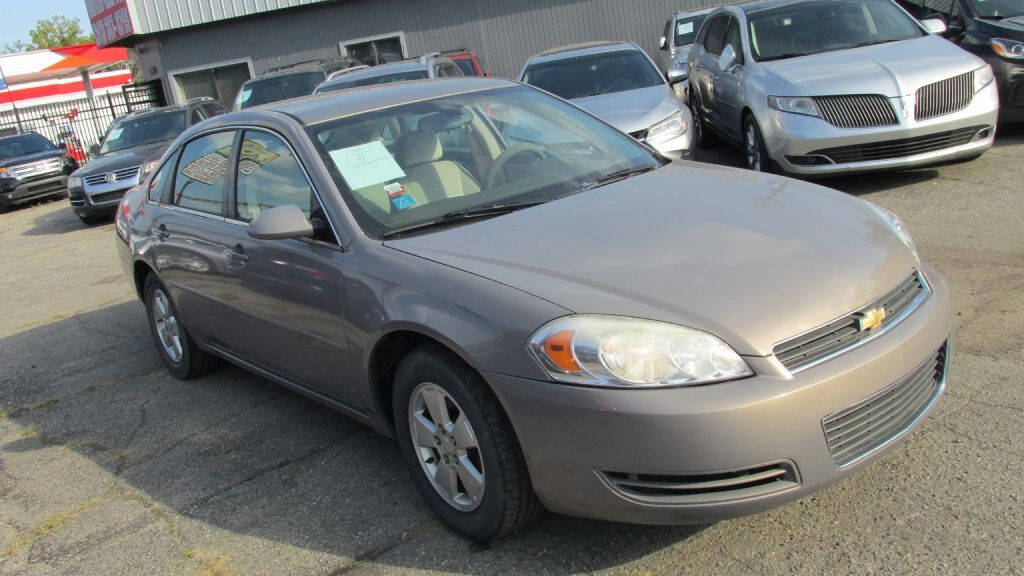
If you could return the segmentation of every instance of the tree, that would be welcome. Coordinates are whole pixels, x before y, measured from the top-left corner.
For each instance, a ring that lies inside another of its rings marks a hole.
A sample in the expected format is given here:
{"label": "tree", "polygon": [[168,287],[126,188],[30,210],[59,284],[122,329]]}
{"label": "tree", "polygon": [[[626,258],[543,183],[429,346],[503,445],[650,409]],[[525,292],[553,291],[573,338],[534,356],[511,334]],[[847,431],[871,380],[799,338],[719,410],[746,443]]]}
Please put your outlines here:
{"label": "tree", "polygon": [[34,49],[44,49],[93,42],[93,36],[84,33],[78,18],[70,18],[62,15],[58,15],[50,18],[38,21],[35,28],[30,31],[30,35]]}
{"label": "tree", "polygon": [[26,43],[22,40],[19,39],[12,43],[7,43],[0,47],[0,53],[6,54],[11,53],[18,53],[27,51],[33,49],[32,45]]}

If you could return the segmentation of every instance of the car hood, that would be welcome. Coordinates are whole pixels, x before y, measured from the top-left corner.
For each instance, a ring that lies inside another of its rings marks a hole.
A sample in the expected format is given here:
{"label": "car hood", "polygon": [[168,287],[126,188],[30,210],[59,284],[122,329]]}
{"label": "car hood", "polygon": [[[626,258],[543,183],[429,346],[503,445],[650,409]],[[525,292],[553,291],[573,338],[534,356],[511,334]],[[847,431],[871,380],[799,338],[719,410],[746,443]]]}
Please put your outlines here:
{"label": "car hood", "polygon": [[1024,40],[1024,15],[1000,20],[986,20],[980,19],[976,20],[978,27],[985,32],[995,37],[1004,37],[1017,40]]}
{"label": "car hood", "polygon": [[67,154],[62,150],[49,150],[36,153],[7,158],[0,160],[0,167],[11,167],[56,157],[62,157]]}
{"label": "car hood", "polygon": [[168,140],[113,152],[97,157],[91,161],[87,165],[76,172],[77,176],[91,175],[140,165],[149,160],[160,155],[174,140]]}
{"label": "car hood", "polygon": [[577,105],[607,122],[622,132],[631,133],[647,129],[652,125],[666,118],[673,113],[679,111],[679,105],[674,93],[667,85],[662,84],[652,87],[575,99],[571,102]]}
{"label": "car hood", "polygon": [[804,88],[809,96],[820,96],[850,94],[879,94],[890,97],[913,95],[919,87],[974,70],[983,65],[983,61],[938,36],[927,36],[916,39],[775,61],[761,62],[761,66]]}
{"label": "car hood", "polygon": [[718,335],[743,355],[768,356],[775,344],[855,310],[898,285],[918,264],[916,257],[866,203],[836,191],[791,179],[690,162],[677,162],[654,172],[503,216],[415,237],[385,241],[385,246],[460,269],[524,291],[577,313],[598,313],[653,319],[694,327]]}

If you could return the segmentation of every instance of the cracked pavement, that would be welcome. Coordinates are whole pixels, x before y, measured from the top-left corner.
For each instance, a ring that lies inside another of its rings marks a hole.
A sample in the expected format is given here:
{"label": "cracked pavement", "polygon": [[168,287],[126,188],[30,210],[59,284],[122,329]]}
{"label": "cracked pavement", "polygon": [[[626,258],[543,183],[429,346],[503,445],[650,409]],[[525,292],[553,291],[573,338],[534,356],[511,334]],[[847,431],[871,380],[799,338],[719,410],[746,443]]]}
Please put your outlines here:
{"label": "cracked pavement", "polygon": [[[1004,130],[995,149],[976,162],[903,173],[839,179],[824,183],[883,205],[904,217],[924,257],[948,277],[955,295],[958,334],[947,395],[907,442],[863,472],[812,497],[762,514],[705,526],[675,527],[626,526],[548,515],[524,533],[487,545],[474,545],[450,533],[429,513],[400,462],[396,444],[340,415],[230,365],[198,381],[180,382],[168,376],[152,343],[143,312],[115,258],[112,224],[86,228],[60,200],[0,215],[0,549],[0,574],[307,575],[437,573],[475,574],[890,573],[1024,574],[1024,223],[1024,164],[1024,127]],[[736,165],[738,154],[720,147],[703,153],[704,159]]]}

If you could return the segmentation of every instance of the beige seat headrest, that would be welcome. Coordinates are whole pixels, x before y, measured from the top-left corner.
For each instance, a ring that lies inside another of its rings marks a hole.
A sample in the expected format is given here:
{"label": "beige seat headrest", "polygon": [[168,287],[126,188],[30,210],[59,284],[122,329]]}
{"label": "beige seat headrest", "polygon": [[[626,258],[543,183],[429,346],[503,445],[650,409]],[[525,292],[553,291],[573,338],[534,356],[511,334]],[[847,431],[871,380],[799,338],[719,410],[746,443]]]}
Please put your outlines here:
{"label": "beige seat headrest", "polygon": [[432,132],[421,130],[417,130],[408,133],[399,139],[398,146],[404,166],[408,167],[430,163],[440,160],[443,154],[442,145],[436,134]]}

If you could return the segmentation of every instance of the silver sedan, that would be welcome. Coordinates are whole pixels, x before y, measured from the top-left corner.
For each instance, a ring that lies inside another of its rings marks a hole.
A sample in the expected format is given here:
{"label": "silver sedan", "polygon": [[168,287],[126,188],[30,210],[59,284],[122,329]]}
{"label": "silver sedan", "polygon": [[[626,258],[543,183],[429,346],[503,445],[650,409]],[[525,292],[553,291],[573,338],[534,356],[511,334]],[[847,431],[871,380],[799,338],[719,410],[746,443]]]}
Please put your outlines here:
{"label": "silver sedan", "polygon": [[745,149],[746,167],[757,170],[775,167],[790,173],[824,175],[915,167],[979,156],[993,144],[999,102],[991,68],[984,61],[934,34],[946,29],[941,20],[918,22],[890,0],[794,0],[787,2],[757,2],[717,9],[706,21],[688,58],[695,138],[703,144],[712,132]]}

